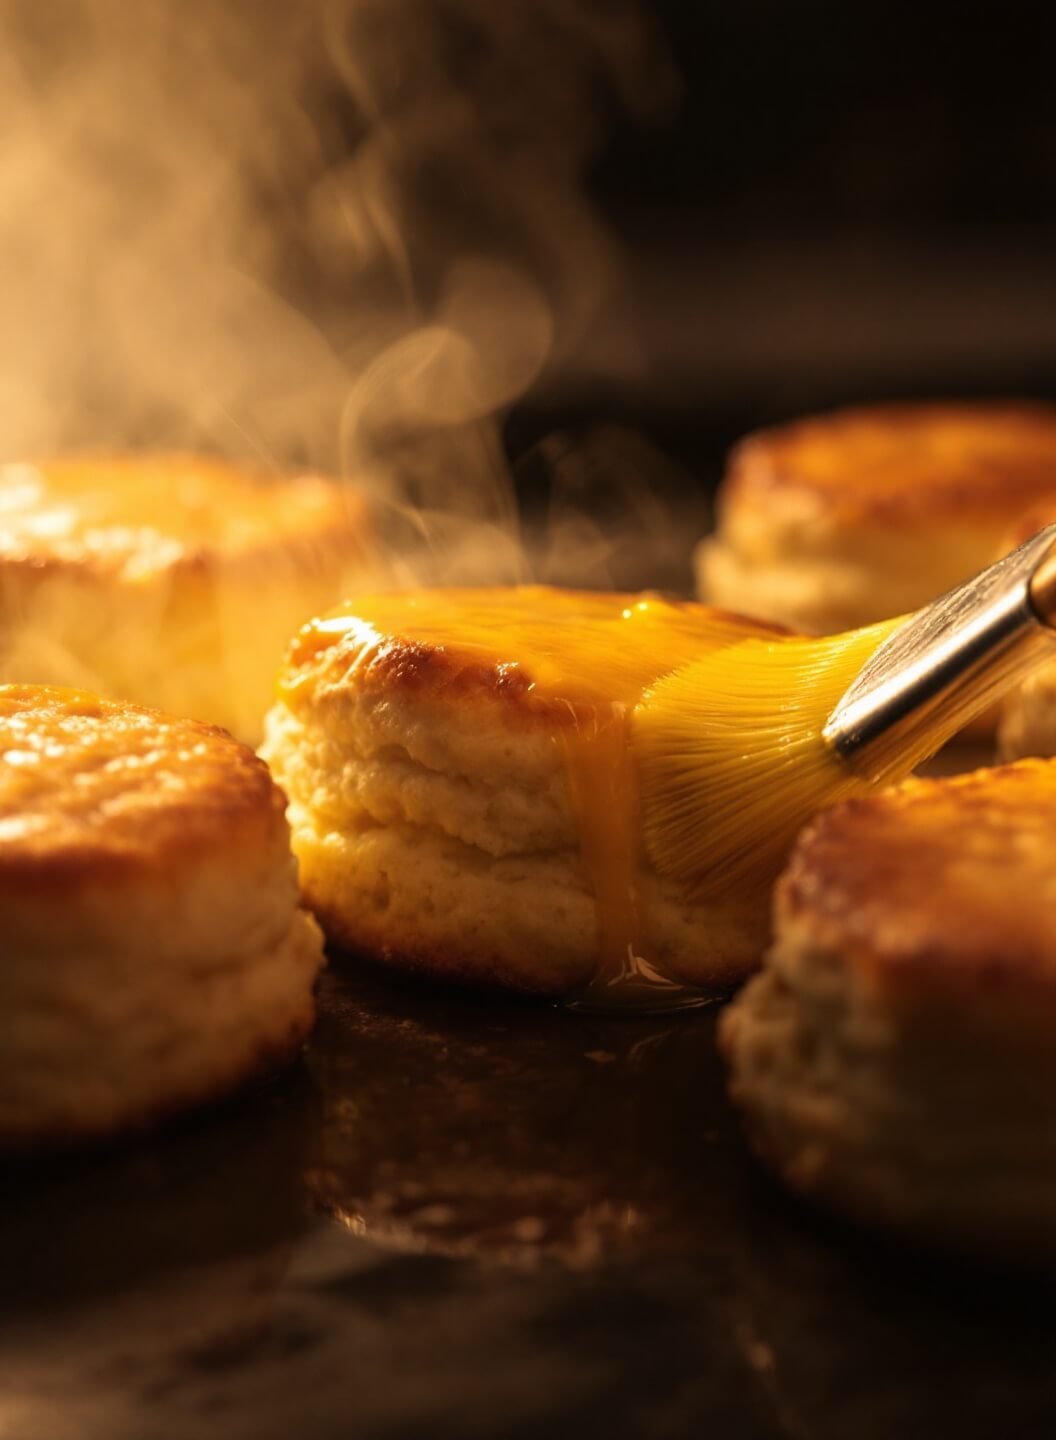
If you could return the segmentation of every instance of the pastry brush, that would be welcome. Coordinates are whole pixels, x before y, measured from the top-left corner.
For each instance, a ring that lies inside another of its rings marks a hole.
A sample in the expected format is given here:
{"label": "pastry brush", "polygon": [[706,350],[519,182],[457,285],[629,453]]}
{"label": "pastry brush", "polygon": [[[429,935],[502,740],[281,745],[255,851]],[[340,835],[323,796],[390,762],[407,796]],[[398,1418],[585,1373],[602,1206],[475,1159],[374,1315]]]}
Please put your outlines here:
{"label": "pastry brush", "polygon": [[733,644],[674,671],[646,692],[634,714],[632,737],[641,768],[642,804],[648,849],[656,868],[702,891],[768,879],[778,872],[798,830],[820,808],[905,777],[1024,677],[1056,653],[1056,530],[1053,524],[987,569],[915,614],[832,637],[752,639]]}

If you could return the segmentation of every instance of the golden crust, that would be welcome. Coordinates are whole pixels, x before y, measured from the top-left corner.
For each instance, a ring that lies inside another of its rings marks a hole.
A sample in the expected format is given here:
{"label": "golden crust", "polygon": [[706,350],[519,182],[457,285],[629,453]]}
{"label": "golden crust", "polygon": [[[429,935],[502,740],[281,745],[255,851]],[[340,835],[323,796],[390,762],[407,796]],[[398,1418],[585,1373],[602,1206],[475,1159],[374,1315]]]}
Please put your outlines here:
{"label": "golden crust", "polygon": [[814,633],[835,633],[917,609],[993,561],[1010,526],[1025,509],[1051,492],[1056,462],[1056,406],[993,404],[876,405],[815,416],[747,437],[733,452],[717,500],[717,529],[697,547],[698,587],[703,598]]}
{"label": "golden crust", "polygon": [[807,418],[747,437],[733,450],[723,490],[723,505],[766,502],[777,493],[802,492],[815,510],[837,516],[846,523],[880,521],[886,524],[917,524],[926,516],[964,518],[966,512],[1002,525],[1010,523],[1019,511],[1052,488],[1053,465],[1056,460],[1056,408],[1022,403],[945,404],[863,406]]}
{"label": "golden crust", "polygon": [[1008,552],[1032,537],[1047,526],[1056,523],[1056,491],[1045,499],[1038,502],[1020,514],[1016,520],[1005,533],[996,551],[996,559]]}
{"label": "golden crust", "polygon": [[894,999],[938,994],[975,1005],[1023,996],[1056,1003],[1056,764],[1035,760],[938,780],[913,780],[886,792],[840,805],[818,817],[798,841],[777,893],[777,933],[842,955],[859,976]]}
{"label": "golden crust", "polygon": [[453,645],[433,644],[398,635],[378,638],[367,630],[356,630],[323,651],[307,652],[299,636],[288,655],[287,669],[280,682],[287,695],[298,693],[298,703],[303,703],[309,688],[322,702],[347,685],[363,696],[416,698],[444,705],[495,704],[505,709],[511,723],[575,723],[575,713],[563,705],[555,705],[538,693],[533,677],[522,668],[479,659]]}
{"label": "golden crust", "polygon": [[[331,704],[345,691],[374,699],[405,697],[440,705],[486,705],[501,709],[510,725],[573,728],[602,703],[635,699],[643,684],[663,671],[665,646],[672,664],[685,662],[718,631],[734,638],[787,633],[784,627],[711,606],[615,592],[583,592],[551,587],[530,587],[433,592],[454,610],[468,603],[494,627],[494,631],[424,615],[415,606],[425,591],[401,591],[358,597],[337,613],[308,623],[290,643],[279,694],[294,711]],[[640,641],[623,619],[631,607],[657,611],[656,624]],[[525,636],[503,632],[507,616],[512,627],[536,609],[543,619]],[[537,637],[549,627],[550,640],[542,644]]]}
{"label": "golden crust", "polygon": [[175,453],[142,455],[95,455],[0,466],[0,560],[6,566],[23,566],[43,575],[67,567],[89,574],[142,581],[150,572],[204,578],[219,567],[258,562],[272,554],[277,537],[292,549],[330,547],[366,525],[365,503],[357,491],[316,475],[266,477],[214,457]]}
{"label": "golden crust", "polygon": [[166,873],[180,857],[278,837],[285,831],[284,800],[262,761],[221,729],[74,691],[27,685],[0,686],[0,889],[53,888],[57,891],[102,874]]}
{"label": "golden crust", "polygon": [[369,525],[364,498],[356,489],[316,476],[265,477],[216,459],[184,455],[130,455],[86,457],[0,467],[0,679],[74,686],[222,725],[256,744],[284,647],[298,624],[327,607],[361,577],[369,556]]}

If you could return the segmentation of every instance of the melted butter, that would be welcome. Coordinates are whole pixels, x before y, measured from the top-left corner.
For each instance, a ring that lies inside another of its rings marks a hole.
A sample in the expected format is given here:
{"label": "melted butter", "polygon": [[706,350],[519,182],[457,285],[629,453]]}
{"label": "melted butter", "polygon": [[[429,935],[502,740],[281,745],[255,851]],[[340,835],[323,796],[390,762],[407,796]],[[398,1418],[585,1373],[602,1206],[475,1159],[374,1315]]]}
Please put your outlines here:
{"label": "melted butter", "polygon": [[499,589],[403,591],[359,597],[342,612],[311,622],[295,640],[280,691],[292,709],[323,653],[347,640],[368,660],[393,638],[441,649],[464,664],[519,677],[530,699],[551,722],[553,741],[561,747],[571,808],[576,821],[583,869],[595,899],[599,959],[594,980],[571,1002],[582,1008],[667,1008],[702,1001],[698,994],[663,976],[647,952],[639,877],[644,859],[636,773],[629,738],[630,719],[643,691],[662,676],[709,651],[770,629],[738,616],[656,596],[583,593],[537,587]]}
{"label": "melted butter", "polygon": [[571,806],[577,823],[582,863],[595,898],[599,965],[595,983],[605,987],[620,986],[634,968],[634,962],[642,953],[642,908],[637,880],[640,861],[640,831],[637,790],[628,741],[628,707],[618,703],[598,710],[560,735]]}
{"label": "melted butter", "polygon": [[289,654],[293,673],[285,685],[296,687],[296,669],[346,638],[381,646],[390,636],[439,648],[473,663],[521,671],[531,682],[540,700],[635,705],[643,690],[662,675],[713,648],[757,635],[773,633],[773,628],[733,614],[654,595],[582,592],[528,586],[524,587],[396,591],[356,597],[352,605],[303,627]]}

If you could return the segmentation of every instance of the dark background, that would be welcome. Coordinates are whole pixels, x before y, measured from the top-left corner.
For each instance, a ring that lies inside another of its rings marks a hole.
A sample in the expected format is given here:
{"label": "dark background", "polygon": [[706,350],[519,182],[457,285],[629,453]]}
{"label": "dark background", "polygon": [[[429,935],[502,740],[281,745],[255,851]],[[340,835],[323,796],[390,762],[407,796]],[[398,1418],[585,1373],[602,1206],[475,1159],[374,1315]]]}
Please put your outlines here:
{"label": "dark background", "polygon": [[960,5],[764,0],[697,4],[666,0],[650,7],[680,70],[682,94],[670,117],[645,129],[613,114],[606,144],[590,166],[588,187],[630,255],[630,298],[645,364],[632,380],[599,384],[589,345],[557,386],[542,386],[512,418],[508,432],[515,452],[556,418],[613,417],[632,422],[707,483],[714,480],[727,444],[747,429],[809,410],[859,400],[908,396],[1007,394],[1052,395],[1056,389],[1056,107],[1053,84],[1056,10],[1040,3]]}

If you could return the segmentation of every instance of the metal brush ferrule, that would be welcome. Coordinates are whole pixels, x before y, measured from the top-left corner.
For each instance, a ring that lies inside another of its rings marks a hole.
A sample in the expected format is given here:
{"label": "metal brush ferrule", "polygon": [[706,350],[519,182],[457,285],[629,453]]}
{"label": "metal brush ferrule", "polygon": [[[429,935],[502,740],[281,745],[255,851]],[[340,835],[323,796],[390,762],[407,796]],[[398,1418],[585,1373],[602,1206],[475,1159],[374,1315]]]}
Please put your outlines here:
{"label": "metal brush ferrule", "polygon": [[823,729],[824,738],[856,771],[871,780],[882,780],[892,771],[914,735],[936,729],[937,712],[944,709],[957,718],[956,729],[982,713],[1037,665],[1047,651],[1056,656],[1056,631],[1040,617],[1031,596],[1031,579],[1056,543],[1055,525],[1047,527],[1001,560],[908,619],[878,649],[832,711]]}

